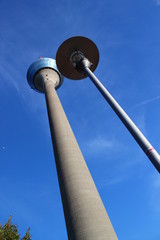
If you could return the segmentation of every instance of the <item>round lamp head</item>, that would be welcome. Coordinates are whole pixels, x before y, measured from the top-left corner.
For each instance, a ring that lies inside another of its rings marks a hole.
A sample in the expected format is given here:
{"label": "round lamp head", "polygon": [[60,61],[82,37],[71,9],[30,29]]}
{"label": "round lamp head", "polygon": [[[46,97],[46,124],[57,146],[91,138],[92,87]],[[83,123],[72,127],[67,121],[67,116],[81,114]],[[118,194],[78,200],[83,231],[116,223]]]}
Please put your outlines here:
{"label": "round lamp head", "polygon": [[50,80],[54,81],[55,87],[56,89],[60,87],[63,82],[63,77],[59,71],[57,67],[56,62],[54,59],[48,58],[40,58],[31,64],[27,72],[27,80],[30,86],[30,87],[36,91],[44,93],[44,81],[46,80]]}
{"label": "round lamp head", "polygon": [[[76,71],[78,70],[74,67],[74,61],[73,63],[74,58],[81,55],[81,54],[87,59],[88,59],[91,64],[90,68],[92,72],[95,70],[98,64],[99,60],[99,52],[97,46],[89,39],[81,36],[77,36],[68,39],[62,43],[57,52],[56,56],[56,60],[57,66],[62,75],[70,79],[79,80],[84,78],[88,76],[84,72],[80,71]],[[76,53],[80,53],[78,55],[74,54]]]}

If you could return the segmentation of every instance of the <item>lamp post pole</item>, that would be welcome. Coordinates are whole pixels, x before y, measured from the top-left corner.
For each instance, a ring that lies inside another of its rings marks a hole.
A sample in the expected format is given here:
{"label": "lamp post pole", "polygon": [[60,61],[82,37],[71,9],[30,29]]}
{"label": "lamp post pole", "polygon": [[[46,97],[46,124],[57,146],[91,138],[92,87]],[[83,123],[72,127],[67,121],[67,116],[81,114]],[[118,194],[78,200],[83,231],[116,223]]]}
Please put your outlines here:
{"label": "lamp post pole", "polygon": [[107,101],[112,108],[121,120],[126,127],[137,142],[147,156],[158,171],[160,174],[160,156],[150,143],[138,128],[126,113],[122,108],[112,96],[98,79],[92,72],[88,67],[84,67],[84,71],[89,77],[94,84],[103,96]]}
{"label": "lamp post pole", "polygon": [[67,230],[69,240],[94,240],[92,239],[101,240],[115,240],[117,239],[116,235],[100,197],[89,171],[79,147],[71,128],[55,89],[62,84],[62,77],[58,71],[54,59],[46,59],[44,58],[32,64],[29,69],[27,75],[28,81],[32,88],[41,92],[45,93],[49,121],[53,146],[56,165],[61,195]]}
{"label": "lamp post pole", "polygon": [[160,174],[160,156],[150,143],[134,123],[117,102],[93,73],[98,64],[99,58],[99,54],[98,50],[96,46],[90,39],[83,37],[72,37],[63,42],[59,48],[57,52],[56,59],[59,71],[65,76],[69,78],[77,80],[82,79],[88,76],[103,96],[126,127],[137,142],[141,148],[147,156]]}

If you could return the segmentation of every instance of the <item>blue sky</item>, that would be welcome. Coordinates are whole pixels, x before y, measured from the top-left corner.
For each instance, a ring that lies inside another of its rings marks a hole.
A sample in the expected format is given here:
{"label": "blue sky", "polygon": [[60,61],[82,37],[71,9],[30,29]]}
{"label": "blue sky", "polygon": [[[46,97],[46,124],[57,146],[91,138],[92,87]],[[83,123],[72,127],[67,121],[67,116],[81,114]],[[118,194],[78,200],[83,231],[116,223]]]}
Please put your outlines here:
{"label": "blue sky", "polygon": [[[0,201],[0,222],[5,223],[12,213],[13,223],[17,223],[22,234],[30,226],[33,239],[43,240],[58,239],[67,239],[62,207],[57,178],[46,109],[44,96],[31,90],[26,81],[26,73],[30,64],[41,56],[55,58],[57,50],[60,44],[69,37],[78,35],[87,37],[93,40],[99,48],[100,56],[100,61],[95,73],[157,150],[160,153],[160,63],[160,0],[121,0],[83,1],[63,0],[59,1],[51,0],[19,0],[0,0],[0,93],[1,110],[0,126],[1,130],[0,139],[0,184],[1,188]],[[114,113],[88,78],[80,81],[64,80],[62,87],[58,90],[58,94],[86,161],[101,196],[119,240],[160,240],[159,224],[160,220],[160,179],[158,173]]]}

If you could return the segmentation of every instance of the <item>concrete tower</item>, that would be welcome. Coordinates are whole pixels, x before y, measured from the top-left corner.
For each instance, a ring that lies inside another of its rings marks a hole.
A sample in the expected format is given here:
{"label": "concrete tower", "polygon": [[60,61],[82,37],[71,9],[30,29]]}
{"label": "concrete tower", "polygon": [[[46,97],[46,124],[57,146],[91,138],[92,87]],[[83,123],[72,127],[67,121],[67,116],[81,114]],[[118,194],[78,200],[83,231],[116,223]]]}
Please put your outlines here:
{"label": "concrete tower", "polygon": [[28,84],[34,89],[45,94],[52,140],[58,177],[64,212],[68,236],[68,240],[113,240],[117,239],[116,235],[97,190],[75,138],[71,128],[56,92],[56,89],[63,83],[63,79],[56,66],[55,60],[48,58],[43,58],[34,62],[29,68],[27,74]]}

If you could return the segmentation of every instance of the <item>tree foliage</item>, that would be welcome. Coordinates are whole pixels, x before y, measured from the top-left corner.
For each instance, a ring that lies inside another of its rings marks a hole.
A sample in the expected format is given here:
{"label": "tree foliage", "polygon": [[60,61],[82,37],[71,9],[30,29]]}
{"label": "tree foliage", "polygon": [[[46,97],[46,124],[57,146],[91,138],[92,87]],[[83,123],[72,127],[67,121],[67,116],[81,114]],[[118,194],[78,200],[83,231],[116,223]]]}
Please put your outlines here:
{"label": "tree foliage", "polygon": [[18,229],[16,224],[12,224],[11,221],[11,216],[10,216],[7,223],[3,224],[5,225],[3,227],[1,223],[0,226],[0,240],[31,240],[31,236],[29,232],[30,230],[30,228],[28,228],[27,232],[26,232],[24,237],[22,238],[20,238],[20,234],[18,233]]}

